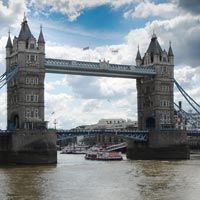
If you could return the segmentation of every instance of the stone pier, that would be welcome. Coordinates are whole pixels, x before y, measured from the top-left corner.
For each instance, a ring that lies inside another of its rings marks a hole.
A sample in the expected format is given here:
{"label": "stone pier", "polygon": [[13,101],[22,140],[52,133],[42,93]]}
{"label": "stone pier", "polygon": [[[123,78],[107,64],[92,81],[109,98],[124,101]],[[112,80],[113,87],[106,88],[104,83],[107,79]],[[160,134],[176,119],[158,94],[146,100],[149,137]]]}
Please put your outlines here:
{"label": "stone pier", "polygon": [[56,139],[56,135],[55,131],[43,130],[17,130],[13,132],[12,131],[9,135],[1,136],[0,139],[1,146],[0,153],[0,164],[38,164],[53,164],[57,163],[57,158]]}
{"label": "stone pier", "polygon": [[190,154],[186,131],[178,130],[171,130],[169,131],[150,131],[149,136],[149,141],[147,142],[140,142],[132,140],[128,140],[127,153],[127,158],[131,159],[148,160],[167,160],[176,159],[174,160],[181,159],[188,159],[190,158]]}

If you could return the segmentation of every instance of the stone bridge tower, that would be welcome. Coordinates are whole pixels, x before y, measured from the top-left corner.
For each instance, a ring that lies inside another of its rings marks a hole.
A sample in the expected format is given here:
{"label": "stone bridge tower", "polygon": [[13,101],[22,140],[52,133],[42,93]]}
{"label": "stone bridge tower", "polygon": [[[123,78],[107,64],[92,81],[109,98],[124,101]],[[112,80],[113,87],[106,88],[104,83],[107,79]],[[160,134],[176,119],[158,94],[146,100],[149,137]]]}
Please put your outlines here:
{"label": "stone bridge tower", "polygon": [[21,29],[18,37],[14,37],[13,44],[11,41],[10,35],[9,35],[6,47],[6,71],[10,72],[19,65],[19,71],[9,82],[7,86],[7,124],[9,132],[8,138],[7,151],[4,152],[8,163],[33,164],[40,164],[57,163],[56,136],[55,131],[47,129],[46,123],[44,120],[44,87],[45,69],[44,65],[45,53],[45,42],[41,28],[38,40],[35,39],[30,30],[25,16],[21,25]]}
{"label": "stone bridge tower", "polygon": [[12,71],[16,66],[20,66],[20,70],[16,76],[8,83],[7,88],[7,124],[9,130],[22,129],[28,129],[41,128],[46,126],[44,119],[44,84],[45,70],[44,66],[45,48],[45,42],[41,28],[38,40],[35,39],[30,30],[25,16],[21,25],[21,29],[18,37],[14,37],[13,45],[9,36],[6,47],[6,68],[7,72]]}
{"label": "stone bridge tower", "polygon": [[174,129],[174,112],[173,97],[174,75],[174,57],[172,49],[170,44],[169,48],[168,53],[164,50],[162,50],[155,34],[155,32],[152,37],[148,48],[142,59],[139,48],[136,57],[136,66],[154,66],[156,74],[152,76],[146,76],[142,78],[139,78],[136,80],[138,96],[138,125],[140,130],[149,130],[148,142],[144,143],[131,140],[128,141],[127,152],[127,157],[131,159],[189,159],[190,155],[189,150],[187,139],[187,131]]}
{"label": "stone bridge tower", "polygon": [[159,130],[165,128],[174,128],[174,119],[173,121],[174,115],[173,95],[174,77],[174,57],[172,49],[170,44],[169,48],[168,53],[164,50],[162,50],[155,34],[155,32],[152,37],[148,48],[142,59],[138,48],[136,59],[136,65],[141,66],[150,66],[150,65],[154,66],[157,75],[150,76],[146,76],[143,78],[137,78],[138,103],[138,124],[140,130],[149,129],[155,129]]}

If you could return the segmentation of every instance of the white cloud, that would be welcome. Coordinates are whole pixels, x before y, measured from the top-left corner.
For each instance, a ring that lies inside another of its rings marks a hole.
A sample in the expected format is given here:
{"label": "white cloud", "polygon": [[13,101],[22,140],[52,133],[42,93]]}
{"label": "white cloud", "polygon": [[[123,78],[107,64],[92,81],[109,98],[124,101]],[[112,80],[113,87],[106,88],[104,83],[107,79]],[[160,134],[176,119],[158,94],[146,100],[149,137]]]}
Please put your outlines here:
{"label": "white cloud", "polygon": [[122,0],[124,1],[118,0],[78,0],[80,1],[72,0],[64,0],[60,1],[48,0],[49,1],[43,0],[31,0],[29,5],[33,5],[38,9],[36,10],[37,14],[41,10],[49,8],[49,12],[58,12],[68,16],[69,20],[72,21],[76,20],[81,14],[84,10],[89,9],[100,6],[105,5],[109,5],[115,9],[119,8],[122,6],[132,4],[136,2],[138,2],[138,0]]}
{"label": "white cloud", "polygon": [[0,119],[0,129],[4,129],[5,131],[6,127],[7,113],[6,107],[7,103],[7,93],[5,91],[1,91],[0,96],[0,114],[1,112]]}
{"label": "white cloud", "polygon": [[23,18],[24,12],[28,13],[27,12],[28,10],[26,6],[26,1],[24,0],[8,0],[7,4],[4,4],[3,1],[0,1],[0,23],[1,27],[6,28],[7,26],[7,31],[9,27],[15,28],[16,26],[19,27],[20,25],[20,23]]}
{"label": "white cloud", "polygon": [[[194,96],[195,100],[200,101],[199,73],[199,49],[200,45],[199,40],[200,31],[199,22],[200,17],[181,13],[179,15],[163,19],[156,20],[149,22],[142,28],[131,30],[124,38],[125,42],[119,45],[99,46],[84,52],[81,48],[73,47],[68,45],[55,43],[48,41],[46,43],[46,57],[68,59],[91,61],[97,62],[104,58],[112,63],[135,64],[135,58],[137,50],[137,46],[139,43],[141,55],[143,55],[148,47],[153,30],[155,30],[162,48],[168,49],[168,41],[172,40],[172,46],[175,56],[175,65],[183,65],[180,67],[175,67],[175,76],[178,81],[184,88],[189,89],[189,93]],[[137,96],[135,80],[112,78],[102,78],[78,76],[64,76],[55,81],[47,81],[45,84],[45,98],[46,120],[50,121],[51,127],[53,126],[53,120],[57,118],[58,124],[58,128],[71,128],[83,124],[88,124],[95,123],[101,118],[128,118],[137,119]],[[69,10],[60,10],[63,4],[53,1],[40,1],[41,7],[54,6],[52,12],[61,12],[75,19],[85,8],[89,8],[100,5],[107,4],[117,8],[123,5],[135,2],[130,0],[124,1],[96,1],[62,1],[63,3],[70,2]],[[2,74],[5,70],[5,48],[7,37],[0,37],[0,62],[1,66],[0,71]],[[6,111],[6,102],[4,105],[5,94],[1,91],[0,99],[1,105],[0,110],[3,114],[1,120],[5,121]],[[10,25],[17,23],[19,25],[23,17],[19,15],[19,19],[9,21]],[[2,9],[0,12],[7,21],[13,15],[8,13],[8,18]],[[182,99],[181,95],[175,90],[175,101]],[[11,1],[9,1],[8,7],[1,4],[5,9],[11,9]],[[62,89],[65,87],[69,89],[71,93],[65,93]],[[153,9],[158,10],[154,13],[160,13],[160,7],[155,6]],[[12,1],[13,5],[18,2],[22,6],[24,1]],[[32,3],[37,3],[39,7],[39,1],[33,0]],[[6,123],[1,121],[0,128]],[[141,16],[145,14],[146,7],[144,7],[144,13],[141,13]],[[174,8],[169,6],[167,12]],[[117,49],[119,53],[112,52]],[[90,35],[86,34],[84,35],[90,37]],[[54,115],[50,114],[55,111]],[[147,11],[146,15],[150,15]]]}
{"label": "white cloud", "polygon": [[124,13],[124,17],[126,18],[130,16],[140,18],[155,17],[155,16],[158,17],[158,16],[164,18],[172,18],[176,13],[177,15],[177,5],[173,3],[165,3],[155,4],[154,2],[146,1],[144,2],[140,2],[137,6],[132,9],[134,10],[129,10]]}
{"label": "white cloud", "polygon": [[[189,66],[184,66],[176,68],[175,67],[175,72],[174,70],[176,80],[189,96],[191,96],[196,102],[200,102],[200,81],[200,66],[196,68],[193,68]],[[178,87],[174,86],[175,90],[174,95],[174,103],[175,101],[178,105],[178,101],[182,101],[182,105],[184,110],[187,111],[192,108],[180,92],[177,88]]]}
{"label": "white cloud", "polygon": [[6,57],[5,53],[6,49],[5,48],[7,40],[7,37],[0,37],[0,74],[4,73],[6,69],[5,64],[5,57]]}

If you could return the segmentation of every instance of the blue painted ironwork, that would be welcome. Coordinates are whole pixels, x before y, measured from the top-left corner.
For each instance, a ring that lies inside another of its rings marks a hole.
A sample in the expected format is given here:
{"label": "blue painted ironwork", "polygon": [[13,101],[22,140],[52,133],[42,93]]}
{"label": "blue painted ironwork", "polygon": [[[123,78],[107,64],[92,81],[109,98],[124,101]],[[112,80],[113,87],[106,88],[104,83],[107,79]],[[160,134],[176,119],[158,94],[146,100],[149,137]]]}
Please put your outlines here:
{"label": "blue painted ironwork", "polygon": [[7,130],[0,130],[0,135],[8,135],[10,132]]}
{"label": "blue painted ironwork", "polygon": [[122,130],[123,131],[115,130],[58,130],[57,133],[57,141],[66,140],[66,139],[75,138],[79,136],[87,136],[104,135],[113,135],[129,139],[132,139],[140,141],[144,141],[144,142],[148,141],[148,136],[149,132],[147,131],[140,131]]}
{"label": "blue painted ironwork", "polygon": [[17,66],[10,72],[6,72],[2,75],[0,77],[0,89],[10,81],[19,71],[20,70],[19,66]]}
{"label": "blue painted ironwork", "polygon": [[188,130],[187,133],[188,136],[200,136],[200,130]]}
{"label": "blue painted ironwork", "polygon": [[95,62],[78,61],[74,60],[68,60],[56,59],[46,58],[45,61],[45,71],[48,73],[55,73],[68,74],[87,75],[98,76],[113,77],[134,78],[142,77],[145,75],[152,75],[156,74],[155,70],[153,66],[137,66],[129,65],[113,64],[109,64],[111,63],[105,61]]}

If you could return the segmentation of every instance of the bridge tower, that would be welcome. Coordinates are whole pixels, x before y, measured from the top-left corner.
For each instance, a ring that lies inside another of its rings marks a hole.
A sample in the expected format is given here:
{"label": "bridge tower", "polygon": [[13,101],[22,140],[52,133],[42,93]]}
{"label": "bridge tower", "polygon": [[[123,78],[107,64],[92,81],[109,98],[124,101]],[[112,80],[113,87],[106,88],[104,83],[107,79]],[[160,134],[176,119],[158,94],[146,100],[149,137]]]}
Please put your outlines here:
{"label": "bridge tower", "polygon": [[138,125],[140,130],[148,129],[152,129],[173,128],[174,126],[174,107],[173,102],[174,102],[173,98],[174,68],[174,57],[172,49],[170,44],[169,48],[168,53],[162,49],[158,41],[155,32],[152,37],[148,48],[142,59],[138,48],[136,59],[136,65],[141,66],[147,66],[151,65],[155,67],[156,75],[149,76],[145,76],[142,78],[137,78],[138,103]]}
{"label": "bridge tower", "polygon": [[45,48],[45,42],[41,28],[38,40],[35,39],[30,30],[25,16],[21,25],[21,29],[18,37],[15,37],[12,44],[9,35],[8,41],[6,47],[6,66],[7,72],[12,71],[16,66],[20,66],[20,70],[16,76],[8,83],[7,88],[7,124],[9,130],[22,129],[31,129],[41,127],[45,127],[46,125],[44,121],[44,84],[45,70],[44,66]]}
{"label": "bridge tower", "polygon": [[142,58],[140,53],[139,48],[136,56],[136,65],[139,66],[143,66],[143,67],[152,65],[155,69],[156,73],[155,75],[146,75],[142,78],[137,78],[136,82],[137,86],[138,98],[138,126],[140,130],[149,130],[149,135],[148,142],[139,142],[131,140],[128,141],[127,153],[127,157],[131,159],[189,159],[189,148],[187,140],[187,135],[186,131],[174,129],[174,104],[173,96],[174,88],[173,90],[174,80],[174,57],[173,52],[171,46],[171,42],[169,48],[168,53],[162,49],[157,39],[157,37],[154,32],[151,41],[147,50]]}
{"label": "bridge tower", "polygon": [[10,162],[20,163],[39,164],[53,163],[57,162],[56,143],[56,133],[47,129],[47,122],[44,121],[44,90],[45,68],[44,64],[45,56],[45,42],[41,26],[39,36],[37,40],[32,34],[27,21],[26,16],[24,17],[18,37],[14,37],[12,44],[11,39],[9,34],[6,47],[6,71],[10,72],[19,65],[19,71],[14,78],[9,81],[7,85],[7,129],[11,131],[9,149],[10,155]]}

